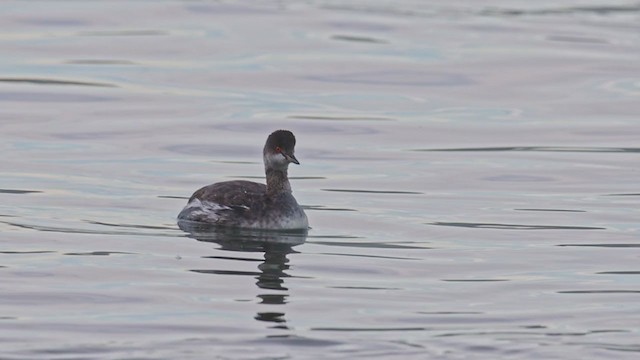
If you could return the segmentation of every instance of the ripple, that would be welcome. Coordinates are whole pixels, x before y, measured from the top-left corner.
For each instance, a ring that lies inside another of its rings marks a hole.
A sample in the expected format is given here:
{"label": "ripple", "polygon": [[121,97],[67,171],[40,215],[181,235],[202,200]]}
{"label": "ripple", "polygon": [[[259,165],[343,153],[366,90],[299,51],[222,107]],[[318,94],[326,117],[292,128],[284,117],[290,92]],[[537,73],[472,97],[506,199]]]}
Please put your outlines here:
{"label": "ripple", "polygon": [[256,262],[263,262],[264,260],[265,259],[246,258],[242,257],[224,256],[202,256],[202,258],[209,259],[231,260],[235,261]]}
{"label": "ripple", "polygon": [[0,193],[3,194],[25,194],[38,193],[42,193],[42,191],[36,190],[30,190],[10,189],[0,189]]}
{"label": "ripple", "polygon": [[127,60],[122,60],[102,59],[81,59],[77,60],[69,60],[65,62],[66,64],[81,65],[134,65],[137,63]]}
{"label": "ripple", "polygon": [[640,5],[607,5],[599,6],[573,6],[542,9],[525,9],[489,8],[485,9],[480,12],[480,15],[495,16],[510,16],[553,15],[567,15],[584,13],[585,14],[606,15],[622,13],[635,13],[640,12]]}
{"label": "ripple", "polygon": [[395,332],[418,331],[423,331],[432,330],[434,329],[423,327],[384,327],[370,328],[348,327],[318,327],[310,329],[313,331],[326,331],[349,332]]}
{"label": "ripple", "polygon": [[491,176],[487,177],[483,177],[482,180],[492,181],[515,182],[547,182],[556,180],[552,177],[544,176],[537,176],[517,174],[502,174],[504,175]]}
{"label": "ripple", "polygon": [[151,225],[129,224],[122,224],[102,222],[90,220],[84,220],[84,222],[91,224],[98,225],[114,227],[121,228],[142,229],[165,230],[176,230],[176,227],[164,226]]}
{"label": "ripple", "polygon": [[63,133],[56,133],[50,134],[56,138],[66,140],[102,140],[111,139],[125,135],[131,134],[129,132],[121,131],[106,131],[89,131],[85,132]]}
{"label": "ripple", "polygon": [[32,102],[59,102],[64,103],[87,102],[105,102],[114,101],[115,99],[111,97],[80,94],[60,94],[45,92],[0,92],[0,101],[25,102],[31,103]]}
{"label": "ripple", "polygon": [[640,244],[628,243],[613,243],[609,244],[605,243],[596,243],[592,244],[560,244],[555,246],[566,247],[598,247],[619,248],[640,248]]}
{"label": "ripple", "polygon": [[544,209],[526,208],[522,208],[520,209],[513,209],[516,211],[530,211],[537,212],[535,211],[544,212],[577,212],[581,213],[584,212],[588,212],[584,210],[564,209]]}
{"label": "ripple", "polygon": [[[305,126],[306,132],[312,132],[316,134],[336,134],[341,136],[350,135],[365,135],[380,134],[379,130],[375,128],[367,126],[357,126],[355,125],[346,127],[339,124],[331,124],[327,122],[308,122]],[[232,123],[217,123],[212,125],[211,128],[219,130],[235,132],[244,136],[247,134],[259,134],[259,138],[262,139],[265,133],[267,134],[273,131],[273,126],[266,122],[264,123],[257,123],[253,122],[249,123],[241,122],[234,122]]]}
{"label": "ripple", "polygon": [[379,255],[357,254],[356,254],[334,253],[319,253],[323,255],[338,256],[359,257],[370,258],[381,259],[402,260],[423,260],[420,258],[403,257],[385,256]]}
{"label": "ripple", "polygon": [[232,164],[236,164],[245,165],[250,164],[248,165],[255,164],[262,164],[262,162],[254,161],[247,161],[227,160],[210,160],[209,162],[213,163]]}
{"label": "ripple", "polygon": [[402,290],[402,288],[381,287],[377,287],[357,286],[328,286],[328,288],[339,289],[361,290]]}
{"label": "ripple", "polygon": [[546,37],[547,40],[558,42],[566,42],[584,44],[609,44],[610,42],[605,39],[599,38],[582,36],[570,35],[551,35]]}
{"label": "ripple", "polygon": [[608,81],[601,85],[601,88],[607,91],[628,96],[636,96],[640,95],[640,78],[631,79],[627,79],[614,81]]}
{"label": "ripple", "polygon": [[362,36],[348,35],[334,35],[330,38],[334,40],[345,41],[354,42],[365,43],[384,44],[388,43],[388,42],[384,40],[371,37]]}
{"label": "ripple", "polygon": [[[449,337],[472,336],[486,336],[505,335],[509,336],[510,335],[516,336],[521,335],[519,336],[527,335],[525,336],[536,335],[542,335],[538,332],[528,331],[479,331],[477,332],[465,332],[445,333],[434,336],[437,337]],[[574,333],[566,333],[569,334],[576,334]]]}
{"label": "ripple", "polygon": [[640,352],[640,345],[625,345],[611,344],[607,344],[602,346],[603,349],[612,350],[612,351],[633,352]]}
{"label": "ripple", "polygon": [[55,251],[39,250],[36,250],[32,251],[0,251],[0,254],[36,254],[51,253],[55,253]]}
{"label": "ripple", "polygon": [[[4,221],[0,221],[0,223],[15,227],[32,230],[46,232],[72,233],[75,234],[90,234],[113,235],[128,235],[151,236],[171,237],[180,236],[175,234],[161,233],[136,232],[130,231],[102,231],[85,229],[81,229],[69,227],[59,227],[19,223]],[[166,227],[165,229],[177,230],[178,229]]]}
{"label": "ripple", "polygon": [[244,147],[213,144],[179,144],[162,147],[162,150],[185,155],[199,155],[208,156],[212,154],[216,154],[221,157],[225,155],[235,155],[248,153],[248,148]]}
{"label": "ripple", "polygon": [[[272,341],[276,341],[280,344],[285,344],[308,347],[313,347],[326,348],[327,346],[331,346],[343,344],[345,342],[340,342],[331,340],[321,339],[315,339],[307,337],[300,336],[298,335],[284,334],[282,335],[269,335],[263,338],[260,338],[252,342],[255,343],[268,343]],[[288,358],[287,356],[283,357],[284,359]],[[267,358],[274,358],[273,356]]]}
{"label": "ripple", "polygon": [[347,208],[333,208],[320,205],[302,205],[303,210],[315,210],[334,211],[356,211],[358,210]]}
{"label": "ripple", "polygon": [[472,84],[473,82],[470,78],[464,75],[455,73],[430,72],[422,71],[400,70],[386,70],[384,71],[349,73],[322,75],[313,75],[305,76],[306,79],[317,81],[335,83],[363,84],[368,85],[403,86],[418,86],[422,87],[429,86],[459,86]]}
{"label": "ripple", "polygon": [[63,255],[84,256],[108,256],[114,254],[137,254],[135,253],[128,252],[112,251],[95,251],[91,252],[82,252],[70,253],[66,253]]}
{"label": "ripple", "polygon": [[310,235],[309,238],[326,239],[358,239],[365,238],[361,236],[349,235]]}
{"label": "ripple", "polygon": [[185,196],[181,196],[163,195],[158,195],[157,198],[170,199],[176,199],[187,200],[190,198]]}
{"label": "ripple", "polygon": [[[290,181],[291,180],[319,180],[326,179],[326,177],[316,176],[289,176]],[[245,175],[241,176],[237,175],[236,175],[225,176],[228,178],[232,178],[239,179],[237,178],[246,179],[257,179],[264,180],[266,176],[251,176]]]}
{"label": "ripple", "polygon": [[574,226],[548,225],[535,225],[513,224],[489,223],[478,223],[456,222],[431,222],[426,225],[449,226],[456,227],[473,228],[492,229],[515,230],[606,230],[606,228],[600,227]]}
{"label": "ripple", "polygon": [[465,311],[436,311],[432,312],[422,311],[418,311],[417,314],[432,315],[480,315],[484,314],[483,312]]}
{"label": "ripple", "polygon": [[190,272],[200,273],[204,274],[227,275],[253,276],[253,277],[262,275],[262,272],[243,271],[221,270],[199,269],[191,269]]}
{"label": "ripple", "polygon": [[80,20],[73,18],[54,17],[50,13],[46,18],[38,17],[21,18],[23,19],[18,20],[23,23],[41,26],[63,27],[72,26],[74,27],[89,26],[90,22],[84,20]]}
{"label": "ripple", "polygon": [[360,193],[383,194],[423,194],[422,192],[404,191],[382,190],[370,190],[350,189],[320,189],[323,191],[337,192]]}
{"label": "ripple", "polygon": [[338,121],[395,121],[395,119],[383,117],[351,116],[330,116],[308,115],[292,115],[287,117],[292,119],[309,120],[315,120]]}
{"label": "ripple", "polygon": [[513,146],[509,147],[482,147],[460,148],[420,149],[412,149],[409,151],[434,152],[564,152],[587,153],[640,153],[640,148],[634,147],[590,147],[552,146]]}
{"label": "ripple", "polygon": [[0,78],[0,82],[11,83],[23,83],[39,85],[48,85],[71,86],[79,86],[102,87],[118,87],[115,85],[107,83],[91,82],[80,81],[62,80],[53,79],[31,78]]}
{"label": "ripple", "polygon": [[166,31],[158,30],[106,30],[102,31],[84,31],[77,34],[80,36],[162,36],[170,34]]}
{"label": "ripple", "polygon": [[441,281],[448,282],[498,282],[511,281],[508,279],[441,279]]}
{"label": "ripple", "polygon": [[308,241],[309,243],[316,244],[332,246],[338,246],[360,248],[366,248],[389,249],[431,249],[430,247],[420,246],[414,246],[389,243],[360,242],[338,242],[316,241]]}
{"label": "ripple", "polygon": [[121,296],[79,292],[66,292],[63,294],[49,292],[33,292],[11,293],[4,293],[0,298],[0,304],[13,304],[25,306],[32,305],[37,305],[50,306],[57,303],[66,305],[71,304],[128,304],[144,302],[142,298],[130,296]]}
{"label": "ripple", "polygon": [[598,272],[595,274],[605,274],[624,275],[640,275],[640,271],[605,271],[603,272]]}
{"label": "ripple", "polygon": [[635,293],[640,294],[640,290],[569,290],[565,291],[558,291],[558,293],[563,294],[637,294]]}

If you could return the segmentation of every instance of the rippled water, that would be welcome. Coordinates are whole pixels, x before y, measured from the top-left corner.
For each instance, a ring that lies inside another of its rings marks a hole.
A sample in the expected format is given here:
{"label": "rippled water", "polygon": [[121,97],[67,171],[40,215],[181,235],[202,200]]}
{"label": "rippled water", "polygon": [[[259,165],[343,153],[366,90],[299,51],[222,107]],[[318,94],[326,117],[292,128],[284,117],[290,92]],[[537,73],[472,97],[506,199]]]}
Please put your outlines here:
{"label": "rippled water", "polygon": [[[0,184],[0,356],[4,359],[178,359],[391,358],[414,359],[511,358],[634,359],[640,356],[640,249],[638,168],[640,151],[640,5],[634,1],[493,1],[482,2],[281,1],[253,3],[169,1],[147,2],[4,2],[0,14],[0,140],[2,150]],[[268,132],[280,128],[292,129],[298,137],[297,156],[303,164],[290,169],[295,196],[305,206],[312,227],[307,236],[271,233],[213,232],[209,229],[179,229],[174,218],[194,190],[211,182],[232,179],[262,180],[261,148]]]}

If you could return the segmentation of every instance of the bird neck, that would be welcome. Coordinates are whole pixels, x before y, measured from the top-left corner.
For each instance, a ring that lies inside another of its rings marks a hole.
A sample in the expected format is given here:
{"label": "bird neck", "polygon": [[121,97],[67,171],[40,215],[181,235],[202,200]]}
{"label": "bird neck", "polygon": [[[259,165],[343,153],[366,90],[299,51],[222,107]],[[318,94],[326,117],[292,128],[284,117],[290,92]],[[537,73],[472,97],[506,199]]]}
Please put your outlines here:
{"label": "bird neck", "polygon": [[281,169],[276,169],[268,168],[265,170],[266,174],[266,178],[267,194],[270,196],[276,195],[284,193],[291,193],[291,187],[288,178],[287,172],[287,168]]}

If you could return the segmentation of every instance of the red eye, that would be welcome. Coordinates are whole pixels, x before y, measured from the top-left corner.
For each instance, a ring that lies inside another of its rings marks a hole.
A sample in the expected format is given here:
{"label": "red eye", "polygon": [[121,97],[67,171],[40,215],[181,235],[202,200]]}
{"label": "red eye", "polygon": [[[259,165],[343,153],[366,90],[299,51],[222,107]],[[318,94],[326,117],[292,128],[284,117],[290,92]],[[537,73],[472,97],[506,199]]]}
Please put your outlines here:
{"label": "red eye", "polygon": [[277,146],[276,146],[275,150],[278,154],[279,153],[282,151],[281,147]]}

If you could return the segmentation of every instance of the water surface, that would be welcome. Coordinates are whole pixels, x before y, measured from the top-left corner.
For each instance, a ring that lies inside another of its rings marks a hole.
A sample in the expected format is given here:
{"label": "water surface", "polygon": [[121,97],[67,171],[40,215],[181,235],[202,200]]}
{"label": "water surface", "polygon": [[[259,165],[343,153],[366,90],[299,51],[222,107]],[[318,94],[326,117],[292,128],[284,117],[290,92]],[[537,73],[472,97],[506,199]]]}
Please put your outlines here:
{"label": "water surface", "polygon": [[[2,150],[0,184],[0,356],[4,359],[203,359],[400,358],[405,359],[520,358],[637,358],[640,352],[640,246],[638,169],[640,126],[640,5],[633,1],[497,2],[337,1],[236,3],[232,2],[4,2],[0,16],[4,31],[0,35],[0,146]],[[297,155],[303,165],[290,168],[295,197],[305,206],[312,227],[307,235],[219,232],[179,228],[174,218],[194,190],[210,182],[237,179],[262,180],[261,148],[268,133],[279,128],[291,129],[298,138]]]}

